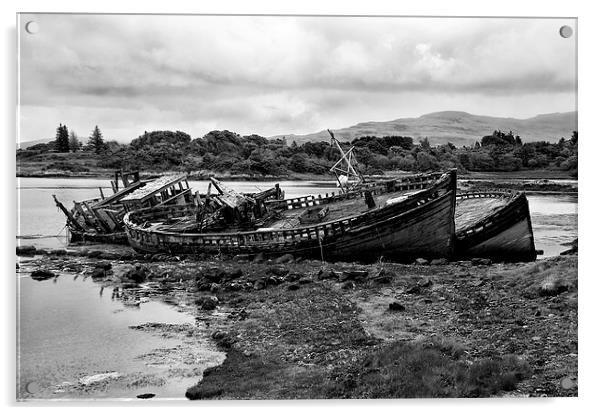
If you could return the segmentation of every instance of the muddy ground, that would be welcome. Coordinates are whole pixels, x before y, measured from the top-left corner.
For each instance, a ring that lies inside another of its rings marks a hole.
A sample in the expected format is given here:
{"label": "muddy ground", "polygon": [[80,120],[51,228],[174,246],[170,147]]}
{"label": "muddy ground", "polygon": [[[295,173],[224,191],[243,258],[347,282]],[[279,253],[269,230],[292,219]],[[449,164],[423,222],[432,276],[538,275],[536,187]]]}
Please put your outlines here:
{"label": "muddy ground", "polygon": [[[22,271],[45,271],[58,275],[65,270],[78,270],[105,284],[121,287],[128,302],[135,301],[142,283],[146,294],[182,305],[197,317],[197,324],[204,329],[186,336],[208,336],[227,355],[224,363],[199,374],[199,384],[183,392],[190,399],[270,399],[531,396],[577,396],[577,254],[561,256],[526,264],[491,264],[486,259],[448,263],[444,259],[409,265],[381,262],[370,265],[350,263],[324,263],[287,257],[267,260],[260,258],[177,258],[164,255],[140,256],[124,248],[89,247],[71,250],[22,252]],[[36,278],[56,277],[38,272]],[[151,327],[131,327],[138,330],[155,330]]]}

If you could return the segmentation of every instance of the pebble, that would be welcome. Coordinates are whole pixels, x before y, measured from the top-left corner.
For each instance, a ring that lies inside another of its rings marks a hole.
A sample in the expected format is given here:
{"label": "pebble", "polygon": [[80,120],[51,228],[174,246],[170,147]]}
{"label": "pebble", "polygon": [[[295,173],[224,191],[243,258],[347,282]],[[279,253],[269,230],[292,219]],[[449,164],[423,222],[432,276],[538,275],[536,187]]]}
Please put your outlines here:
{"label": "pebble", "polygon": [[566,390],[572,389],[576,387],[577,387],[577,377],[575,376],[570,376],[563,378],[561,381],[561,387]]}
{"label": "pebble", "polygon": [[388,307],[390,311],[404,311],[406,307],[398,302],[391,302]]}

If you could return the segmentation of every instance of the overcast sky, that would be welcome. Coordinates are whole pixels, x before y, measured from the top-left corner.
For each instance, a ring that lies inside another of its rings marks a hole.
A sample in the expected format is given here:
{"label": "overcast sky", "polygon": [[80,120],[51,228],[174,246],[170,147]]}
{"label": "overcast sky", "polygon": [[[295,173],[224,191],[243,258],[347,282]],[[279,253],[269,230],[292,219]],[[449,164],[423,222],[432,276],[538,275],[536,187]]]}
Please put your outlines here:
{"label": "overcast sky", "polygon": [[[194,139],[214,129],[227,129],[243,134],[255,133],[266,136],[290,133],[311,133],[327,128],[340,128],[366,121],[384,121],[446,110],[466,111],[473,114],[525,118],[544,113],[576,110],[576,36],[566,39],[559,35],[560,26],[567,24],[575,28],[575,21],[568,19],[484,19],[184,16],[44,15],[22,15],[20,22],[20,56],[21,142],[54,136],[57,125],[62,122],[85,138],[97,124],[107,138],[127,142],[146,131],[162,129],[187,131]],[[25,24],[34,19],[40,30],[32,35],[24,31]]]}

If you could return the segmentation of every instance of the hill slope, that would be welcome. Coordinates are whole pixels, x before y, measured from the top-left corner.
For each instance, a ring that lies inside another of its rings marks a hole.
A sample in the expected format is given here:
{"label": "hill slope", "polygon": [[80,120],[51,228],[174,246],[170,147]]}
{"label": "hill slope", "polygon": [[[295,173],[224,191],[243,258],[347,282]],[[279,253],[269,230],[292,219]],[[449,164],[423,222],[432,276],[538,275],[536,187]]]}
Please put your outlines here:
{"label": "hill slope", "polygon": [[[342,141],[349,141],[357,137],[369,135],[381,136],[392,135],[412,136],[416,141],[421,137],[428,137],[431,144],[443,144],[450,142],[460,146],[465,145],[470,145],[484,136],[490,134],[495,130],[512,131],[520,136],[524,142],[544,140],[555,142],[562,137],[569,138],[573,130],[577,130],[577,112],[556,113],[540,115],[527,119],[505,118],[475,115],[464,112],[450,111],[443,111],[424,115],[417,118],[402,118],[390,121],[380,122],[363,122],[350,127],[334,130],[335,136]],[[299,144],[310,141],[329,141],[329,133],[324,130],[319,132],[305,135],[288,135],[284,134],[289,142],[295,141]],[[282,134],[272,138],[282,137]]]}

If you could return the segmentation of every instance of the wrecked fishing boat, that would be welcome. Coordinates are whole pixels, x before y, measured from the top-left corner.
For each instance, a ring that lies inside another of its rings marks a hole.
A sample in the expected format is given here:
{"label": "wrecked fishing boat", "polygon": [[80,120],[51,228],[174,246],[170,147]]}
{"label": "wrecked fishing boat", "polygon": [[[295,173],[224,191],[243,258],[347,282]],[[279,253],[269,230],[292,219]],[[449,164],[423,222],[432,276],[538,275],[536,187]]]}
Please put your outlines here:
{"label": "wrecked fishing boat", "polygon": [[535,246],[528,201],[524,192],[506,191],[496,191],[463,193],[457,195],[456,208],[456,233],[455,256],[459,258],[469,258],[476,257],[489,258],[495,261],[532,261],[536,259],[537,253]]}
{"label": "wrecked fishing boat", "polygon": [[[105,197],[102,188],[99,187],[100,197],[79,202],[74,201],[73,209],[69,210],[53,195],[56,205],[65,215],[67,219],[68,238],[71,243],[81,242],[98,243],[127,244],[127,237],[123,224],[123,217],[127,211],[146,207],[172,205],[187,203],[192,203],[192,194],[185,175],[175,175],[167,176],[151,181],[142,181],[138,171],[127,172],[117,171],[115,175],[115,180],[111,181],[112,195]],[[120,190],[120,179],[123,186]]]}
{"label": "wrecked fishing boat", "polygon": [[456,170],[437,175],[423,175],[382,183],[375,183],[359,190],[328,195],[276,200],[262,200],[239,194],[213,180],[219,195],[206,197],[203,205],[140,209],[127,213],[124,222],[130,245],[136,250],[149,253],[160,252],[175,254],[252,254],[291,255],[329,260],[373,261],[381,257],[407,263],[418,257],[430,258],[449,257],[453,254],[455,197],[456,193]]}

